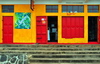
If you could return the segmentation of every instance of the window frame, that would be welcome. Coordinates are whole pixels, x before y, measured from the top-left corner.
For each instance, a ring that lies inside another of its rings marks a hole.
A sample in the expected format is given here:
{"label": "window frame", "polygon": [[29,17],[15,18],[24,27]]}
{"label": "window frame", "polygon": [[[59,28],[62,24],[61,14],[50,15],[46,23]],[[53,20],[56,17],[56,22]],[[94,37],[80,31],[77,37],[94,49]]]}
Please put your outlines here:
{"label": "window frame", "polygon": [[[87,11],[89,13],[99,13],[99,6],[100,5],[89,5],[87,7],[88,8]],[[98,10],[98,12],[94,12],[95,9],[96,11],[97,9],[94,8],[93,6],[97,6],[98,6]],[[89,12],[89,7],[90,6],[92,6],[92,8],[93,9],[90,9],[92,12]]]}
{"label": "window frame", "polygon": [[[58,9],[58,5],[46,5],[46,12],[47,13],[58,13]],[[47,6],[48,6],[52,7],[49,9],[49,12],[47,12],[48,11]],[[57,9],[54,9],[53,6],[57,6]],[[53,12],[56,11],[57,11],[57,12]]]}
{"label": "window frame", "polygon": [[[84,13],[84,6],[85,5],[62,5],[62,13],[69,13],[68,6],[72,6],[72,12],[75,12],[74,8],[75,10],[75,7],[73,6],[78,6],[77,9],[78,7],[77,13]],[[63,12],[63,6],[67,7],[66,8],[66,10],[67,11]],[[80,6],[82,6],[83,8],[83,10],[80,10]],[[83,12],[80,12],[81,11]]]}
{"label": "window frame", "polygon": [[[14,9],[14,5],[2,5],[2,10],[1,8],[2,12],[3,13],[14,13]],[[7,10],[9,11],[4,12],[3,9],[4,11],[3,6],[8,6]],[[13,8],[10,8],[10,6],[13,6]],[[10,11],[9,9],[13,9],[13,10]]]}

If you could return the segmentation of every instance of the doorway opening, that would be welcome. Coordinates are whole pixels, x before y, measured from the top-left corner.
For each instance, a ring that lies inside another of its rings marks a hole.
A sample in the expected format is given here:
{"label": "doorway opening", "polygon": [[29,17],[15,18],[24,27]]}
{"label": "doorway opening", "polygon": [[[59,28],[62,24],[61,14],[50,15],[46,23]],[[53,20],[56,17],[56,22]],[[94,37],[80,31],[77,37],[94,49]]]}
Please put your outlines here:
{"label": "doorway opening", "polygon": [[97,30],[98,26],[98,22],[97,24],[98,19],[97,21],[98,17],[96,16],[89,16],[88,19],[88,41],[91,42],[97,42],[99,40],[97,40],[98,28]]}
{"label": "doorway opening", "polygon": [[57,23],[58,20],[58,17],[56,16],[48,16],[48,42],[57,42],[58,40],[58,27],[57,29],[58,25],[58,21]]}

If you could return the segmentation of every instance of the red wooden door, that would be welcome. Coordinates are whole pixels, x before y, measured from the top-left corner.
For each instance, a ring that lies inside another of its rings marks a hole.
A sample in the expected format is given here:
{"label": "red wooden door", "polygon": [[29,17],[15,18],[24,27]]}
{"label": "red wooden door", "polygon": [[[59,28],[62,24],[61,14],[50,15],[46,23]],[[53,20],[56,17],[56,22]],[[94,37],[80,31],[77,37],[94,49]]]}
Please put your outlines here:
{"label": "red wooden door", "polygon": [[47,42],[47,17],[45,16],[37,16],[36,18],[36,22],[37,24],[36,25],[37,29],[36,27],[37,32],[37,36],[36,34],[37,38],[37,43],[44,44],[48,43]]}
{"label": "red wooden door", "polygon": [[98,41],[100,44],[100,15],[98,18]]}
{"label": "red wooden door", "polygon": [[11,16],[3,16],[3,43],[5,44],[9,44],[13,43],[13,17]]}

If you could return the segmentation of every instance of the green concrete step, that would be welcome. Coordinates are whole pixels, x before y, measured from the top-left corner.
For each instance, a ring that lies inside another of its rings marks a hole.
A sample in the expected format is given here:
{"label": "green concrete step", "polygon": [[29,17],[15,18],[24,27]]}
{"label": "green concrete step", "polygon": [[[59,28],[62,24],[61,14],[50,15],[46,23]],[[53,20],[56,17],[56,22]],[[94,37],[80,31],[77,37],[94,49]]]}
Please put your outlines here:
{"label": "green concrete step", "polygon": [[43,61],[44,60],[59,60],[57,61],[63,60],[67,60],[65,61],[70,60],[96,60],[94,61],[99,60],[100,62],[100,59],[98,58],[29,58],[29,60],[34,60],[32,61],[37,60],[38,61],[39,60]]}
{"label": "green concrete step", "polygon": [[22,50],[0,50],[0,52],[23,52],[21,53],[26,52],[35,52],[40,53],[41,52],[46,53],[44,52],[49,53],[54,53],[52,52],[57,53],[66,53],[71,52],[69,53],[77,52],[81,52],[79,53],[84,52],[96,52],[100,53],[100,51],[95,50],[93,51],[84,51],[86,50],[78,51],[62,51],[50,50],[26,50],[28,51]]}
{"label": "green concrete step", "polygon": [[100,63],[100,60],[93,60],[95,59],[91,60],[71,60],[73,59],[69,60],[53,60],[55,59],[51,60],[46,60],[48,59],[44,60],[40,60],[38,59],[36,60],[29,60],[30,62],[37,63],[35,62],[40,63],[80,63],[78,64],[85,63],[83,64],[88,63],[95,63],[93,64],[98,63]]}
{"label": "green concrete step", "polygon": [[[34,63],[35,64],[95,64],[93,63]],[[95,63],[96,64],[100,64],[100,63]],[[29,64],[33,64],[33,63],[29,63]]]}
{"label": "green concrete step", "polygon": [[41,51],[37,51],[29,50],[25,51],[17,50],[11,51],[13,50],[3,50],[1,51],[0,52],[1,53],[24,53],[37,54],[100,54],[100,51],[63,51],[65,52],[59,51],[43,51],[45,52]]}
{"label": "green concrete step", "polygon": [[40,44],[4,44],[0,45],[0,47],[63,47],[72,48],[75,47],[75,48],[79,47],[77,48],[81,47],[85,48],[90,47],[90,48],[95,47],[100,47],[100,44],[80,44],[82,45],[77,44],[71,45],[73,44],[68,45],[70,44],[66,45],[68,44],[64,45],[52,44],[48,44],[42,45],[44,44],[38,45]]}
{"label": "green concrete step", "polygon": [[74,55],[76,54],[72,55],[65,55],[61,54],[57,55],[45,55],[47,54],[43,55],[37,55],[39,54],[35,55],[37,54],[30,56],[28,57],[35,58],[100,58],[100,54],[98,54],[92,55],[94,54],[90,55],[92,54],[84,55],[86,54],[82,55]]}
{"label": "green concrete step", "polygon": [[84,51],[82,50],[89,51],[99,51],[100,49],[100,48],[64,48],[66,47],[58,48],[48,47],[44,48],[46,47],[42,47],[38,48],[38,47],[35,48],[33,47],[34,48],[30,47],[26,48],[28,47],[0,47],[0,50],[51,50],[64,51],[80,51],[78,50]]}

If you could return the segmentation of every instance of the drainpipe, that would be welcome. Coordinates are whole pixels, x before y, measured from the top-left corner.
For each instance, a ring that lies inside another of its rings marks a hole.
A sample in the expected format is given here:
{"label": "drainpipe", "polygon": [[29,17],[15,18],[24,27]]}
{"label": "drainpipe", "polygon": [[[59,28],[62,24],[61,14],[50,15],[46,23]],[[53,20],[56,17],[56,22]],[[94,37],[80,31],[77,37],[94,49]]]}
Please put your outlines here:
{"label": "drainpipe", "polygon": [[33,8],[33,2],[35,1],[31,0],[30,1],[30,8],[33,12],[34,9]]}

